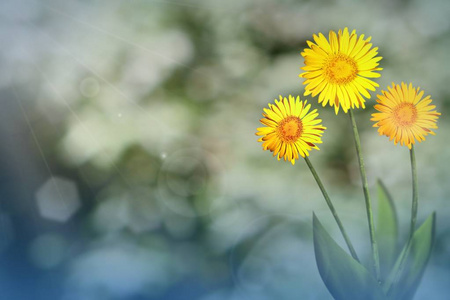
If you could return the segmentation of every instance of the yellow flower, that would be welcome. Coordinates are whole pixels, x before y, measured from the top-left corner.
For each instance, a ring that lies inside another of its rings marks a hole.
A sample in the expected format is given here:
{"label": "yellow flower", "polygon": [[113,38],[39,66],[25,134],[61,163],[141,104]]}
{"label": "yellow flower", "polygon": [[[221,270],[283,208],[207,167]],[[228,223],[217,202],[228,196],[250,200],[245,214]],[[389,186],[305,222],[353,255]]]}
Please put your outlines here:
{"label": "yellow flower", "polygon": [[436,111],[434,105],[430,105],[432,101],[429,96],[422,99],[424,92],[418,90],[421,88],[413,88],[412,83],[408,87],[403,81],[400,85],[392,83],[392,88],[388,86],[388,92],[382,91],[382,95],[378,95],[377,103],[374,107],[380,113],[373,113],[371,120],[375,122],[374,127],[379,127],[378,132],[382,135],[388,136],[395,144],[399,143],[407,146],[411,150],[411,145],[415,143],[415,139],[421,142],[425,140],[425,136],[429,133],[435,135],[431,129],[437,129],[436,121],[441,114]]}
{"label": "yellow flower", "polygon": [[263,136],[257,141],[263,142],[262,146],[264,150],[269,150],[280,160],[283,156],[285,161],[288,160],[295,165],[295,160],[299,158],[299,154],[303,157],[308,156],[311,149],[319,149],[316,144],[322,143],[321,138],[323,132],[326,128],[320,124],[322,120],[316,118],[318,114],[316,109],[309,112],[311,105],[307,105],[307,101],[301,101],[298,95],[296,99],[289,94],[289,100],[285,97],[280,96],[278,102],[275,98],[275,104],[269,104],[269,109],[264,108],[263,118],[260,121],[265,127],[258,128],[257,136]]}
{"label": "yellow flower", "polygon": [[303,84],[307,85],[305,88],[305,96],[312,94],[313,98],[319,94],[318,102],[325,106],[328,102],[330,106],[335,106],[335,112],[337,115],[340,105],[345,113],[351,108],[358,107],[365,108],[363,96],[369,99],[371,96],[367,90],[375,91],[375,87],[380,86],[369,78],[375,78],[380,77],[380,74],[375,72],[383,69],[378,67],[381,56],[376,57],[378,48],[372,48],[371,37],[364,39],[364,34],[358,37],[354,30],[349,34],[348,27],[343,30],[339,30],[337,34],[333,31],[330,31],[328,41],[322,33],[313,36],[315,43],[307,41],[309,48],[305,49],[301,54],[304,58],[305,67],[300,68],[306,71],[298,76],[306,79]]}

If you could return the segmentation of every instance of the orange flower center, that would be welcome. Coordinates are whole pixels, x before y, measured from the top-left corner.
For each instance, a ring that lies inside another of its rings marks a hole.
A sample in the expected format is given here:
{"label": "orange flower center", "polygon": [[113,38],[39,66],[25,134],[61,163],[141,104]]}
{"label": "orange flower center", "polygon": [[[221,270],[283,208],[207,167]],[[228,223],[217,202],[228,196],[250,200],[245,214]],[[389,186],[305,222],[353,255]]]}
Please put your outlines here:
{"label": "orange flower center", "polygon": [[295,142],[301,136],[303,129],[303,125],[301,119],[298,117],[293,116],[289,116],[281,121],[278,127],[278,132],[280,137],[282,141],[287,142]]}
{"label": "orange flower center", "polygon": [[330,83],[339,84],[345,84],[350,82],[356,78],[358,72],[357,65],[355,60],[344,54],[339,53],[332,56],[325,62],[324,69],[324,74],[326,78]]}
{"label": "orange flower center", "polygon": [[415,106],[411,103],[401,103],[393,109],[393,116],[394,120],[398,126],[408,126],[413,125],[417,118],[417,110]]}

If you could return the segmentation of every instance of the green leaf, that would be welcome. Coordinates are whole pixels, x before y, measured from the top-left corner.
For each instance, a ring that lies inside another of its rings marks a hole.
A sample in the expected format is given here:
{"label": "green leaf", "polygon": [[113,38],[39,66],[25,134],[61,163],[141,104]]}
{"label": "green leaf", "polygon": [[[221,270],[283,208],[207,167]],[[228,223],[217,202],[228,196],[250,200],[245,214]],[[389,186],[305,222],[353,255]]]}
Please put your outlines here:
{"label": "green leaf", "polygon": [[380,266],[381,276],[382,279],[386,278],[393,267],[398,251],[397,247],[398,231],[398,224],[395,207],[391,197],[381,180],[378,180],[378,219],[376,231],[376,238],[379,249]]}
{"label": "green leaf", "polygon": [[[418,287],[430,257],[435,237],[435,229],[436,215],[434,211],[421,226],[415,231],[412,241],[403,269],[401,271],[398,282],[394,282],[389,293],[391,299],[412,299]],[[389,277],[390,282],[395,281],[395,275],[399,272],[402,253],[397,260],[396,264]],[[401,252],[404,253],[408,245],[406,245]]]}
{"label": "green leaf", "polygon": [[377,300],[386,299],[381,288],[377,282],[367,270],[367,269],[345,252],[330,236],[317,218],[313,213],[313,223],[314,245],[316,260],[320,275],[327,288],[336,300],[362,299],[369,300]]}

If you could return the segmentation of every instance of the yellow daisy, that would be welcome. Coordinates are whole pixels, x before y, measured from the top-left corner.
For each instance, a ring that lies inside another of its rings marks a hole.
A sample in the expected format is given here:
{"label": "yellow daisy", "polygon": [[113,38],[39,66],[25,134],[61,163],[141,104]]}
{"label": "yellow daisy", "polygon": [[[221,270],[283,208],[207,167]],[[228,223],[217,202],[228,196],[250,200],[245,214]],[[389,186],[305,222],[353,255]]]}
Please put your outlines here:
{"label": "yellow daisy", "polygon": [[307,41],[309,48],[305,49],[301,54],[304,58],[305,67],[300,68],[306,71],[298,76],[305,78],[305,96],[312,94],[313,98],[319,94],[318,102],[325,106],[328,102],[330,106],[334,106],[337,115],[340,105],[345,113],[351,108],[358,107],[365,108],[363,96],[370,99],[370,94],[367,90],[373,91],[380,85],[367,78],[376,78],[381,76],[376,72],[383,69],[378,67],[381,57],[377,55],[378,47],[372,48],[371,37],[365,39],[363,34],[358,37],[354,29],[350,34],[347,27],[343,31],[339,30],[337,34],[333,31],[329,31],[328,41],[322,33],[318,35],[313,35],[314,42]]}
{"label": "yellow daisy", "polygon": [[388,136],[395,144],[399,143],[407,146],[411,150],[411,145],[415,143],[415,139],[420,142],[425,141],[425,137],[428,133],[436,135],[431,129],[437,129],[436,121],[441,114],[434,110],[436,105],[430,105],[432,101],[429,96],[422,99],[424,92],[418,90],[421,88],[413,88],[411,82],[408,87],[403,81],[400,85],[392,83],[392,88],[388,86],[388,91],[381,91],[382,95],[378,95],[377,102],[379,103],[374,106],[379,113],[373,113],[371,120],[375,122],[374,127],[378,127],[378,132],[382,135]]}
{"label": "yellow daisy", "polygon": [[288,100],[286,97],[279,96],[279,101],[275,99],[275,104],[268,104],[269,108],[264,108],[263,118],[260,121],[265,127],[258,128],[257,136],[263,136],[257,141],[263,142],[262,146],[264,150],[269,150],[280,160],[283,156],[285,161],[288,160],[295,165],[295,160],[299,159],[299,155],[303,157],[308,156],[311,149],[319,149],[316,144],[322,143],[321,138],[323,132],[326,128],[320,124],[323,120],[315,118],[319,115],[315,109],[309,112],[311,105],[305,101],[301,101],[298,95],[296,99],[290,95]]}

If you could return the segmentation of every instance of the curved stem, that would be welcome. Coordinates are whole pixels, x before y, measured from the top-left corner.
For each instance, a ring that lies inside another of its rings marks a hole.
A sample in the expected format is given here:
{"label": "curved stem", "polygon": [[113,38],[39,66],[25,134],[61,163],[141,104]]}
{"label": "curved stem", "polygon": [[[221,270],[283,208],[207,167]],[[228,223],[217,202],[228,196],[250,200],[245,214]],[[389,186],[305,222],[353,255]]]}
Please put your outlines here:
{"label": "curved stem", "polygon": [[359,262],[359,259],[350,240],[340,219],[335,208],[330,199],[318,175],[307,156],[305,156],[305,160],[322,193],[328,206],[330,210],[333,215],[346,243],[349,250],[352,256],[355,260]]}
{"label": "curved stem", "polygon": [[365,198],[366,210],[368,221],[370,236],[372,251],[373,265],[377,279],[380,280],[380,273],[379,258],[378,249],[375,237],[375,233],[373,217],[370,196],[368,188],[367,176],[366,175],[363,158],[361,149],[361,145],[358,131],[352,109],[349,109],[349,115],[351,120],[354,137],[357,154],[359,162],[360,171],[363,189],[364,194]]}

